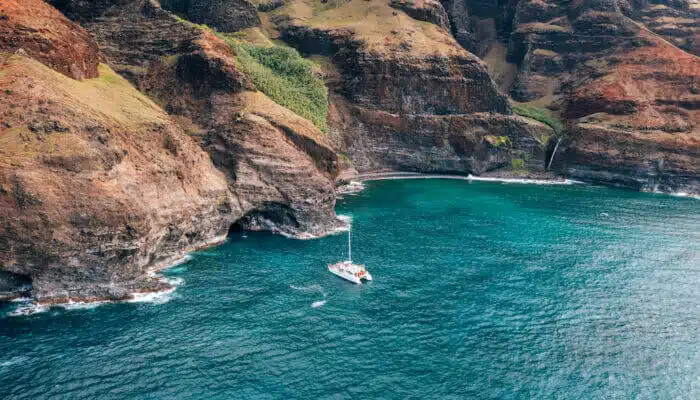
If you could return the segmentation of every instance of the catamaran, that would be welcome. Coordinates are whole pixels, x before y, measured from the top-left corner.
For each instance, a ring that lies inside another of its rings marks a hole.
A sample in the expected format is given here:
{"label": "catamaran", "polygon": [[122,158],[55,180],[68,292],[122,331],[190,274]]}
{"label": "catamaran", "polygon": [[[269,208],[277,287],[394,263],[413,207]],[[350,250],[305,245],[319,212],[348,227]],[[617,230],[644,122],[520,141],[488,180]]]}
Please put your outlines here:
{"label": "catamaran", "polygon": [[371,281],[372,276],[366,269],[364,264],[355,264],[352,262],[351,251],[351,231],[349,228],[348,233],[348,260],[338,262],[334,264],[328,264],[329,271],[340,277],[356,284],[361,284],[362,280]]}

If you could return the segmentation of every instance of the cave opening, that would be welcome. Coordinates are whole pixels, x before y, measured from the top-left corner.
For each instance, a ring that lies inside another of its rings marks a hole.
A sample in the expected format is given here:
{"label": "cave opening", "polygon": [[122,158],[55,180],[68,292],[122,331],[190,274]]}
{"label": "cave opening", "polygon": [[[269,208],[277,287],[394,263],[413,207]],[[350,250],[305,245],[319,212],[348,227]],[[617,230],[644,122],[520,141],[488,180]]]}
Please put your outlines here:
{"label": "cave opening", "polygon": [[29,295],[32,289],[32,280],[30,276],[15,273],[3,270],[0,270],[0,303],[21,297],[25,297]]}

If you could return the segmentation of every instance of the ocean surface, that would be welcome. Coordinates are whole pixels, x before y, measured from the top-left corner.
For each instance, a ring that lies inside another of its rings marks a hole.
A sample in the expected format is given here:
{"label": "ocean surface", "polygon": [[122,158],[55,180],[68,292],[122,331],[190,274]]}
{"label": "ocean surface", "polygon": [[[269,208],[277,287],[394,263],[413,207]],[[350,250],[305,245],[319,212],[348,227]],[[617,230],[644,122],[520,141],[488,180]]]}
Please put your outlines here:
{"label": "ocean surface", "polygon": [[27,316],[9,316],[26,303],[10,303],[0,307],[0,399],[596,399],[700,399],[700,201],[583,185],[561,186],[528,185],[440,180],[373,181],[364,192],[339,202],[337,212],[352,218],[354,261],[365,263],[376,280],[358,287],[327,272],[326,264],[346,257],[345,233],[314,240],[294,240],[263,233],[237,235],[221,246],[198,252],[185,264],[170,269],[165,274],[179,285],[176,291],[139,302],[50,308]]}

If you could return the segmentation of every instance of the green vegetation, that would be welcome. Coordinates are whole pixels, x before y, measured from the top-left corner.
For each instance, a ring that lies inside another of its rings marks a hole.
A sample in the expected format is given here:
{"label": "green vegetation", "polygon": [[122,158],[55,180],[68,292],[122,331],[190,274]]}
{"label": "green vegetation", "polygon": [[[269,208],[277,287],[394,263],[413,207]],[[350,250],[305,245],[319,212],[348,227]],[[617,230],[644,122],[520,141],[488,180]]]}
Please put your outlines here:
{"label": "green vegetation", "polygon": [[552,117],[546,109],[534,107],[526,105],[517,105],[513,107],[513,111],[517,114],[521,116],[528,117],[543,123],[551,127],[555,132],[557,134],[561,133],[563,128],[563,124],[558,120]]}
{"label": "green vegetation", "polygon": [[523,159],[516,158],[511,160],[511,167],[513,171],[514,172],[525,173],[529,172]]}
{"label": "green vegetation", "polygon": [[186,24],[189,26],[199,29],[199,30],[215,32],[215,28],[212,28],[207,25],[203,24],[198,24],[190,21],[176,14],[172,13],[171,14],[178,22]]}
{"label": "green vegetation", "polygon": [[486,136],[485,137],[486,141],[490,144],[495,148],[499,148],[503,146],[510,147],[512,147],[512,143],[511,139],[507,136],[498,136],[488,135]]}
{"label": "green vegetation", "polygon": [[555,135],[544,135],[540,137],[539,141],[539,145],[542,149],[546,149],[549,142],[552,138]]}
{"label": "green vegetation", "polygon": [[325,132],[327,128],[328,100],[327,89],[322,79],[316,76],[313,71],[315,65],[312,61],[305,59],[294,49],[278,45],[272,47],[255,45],[244,42],[230,35],[217,34],[232,47],[237,56],[237,60],[241,68],[252,80],[257,90],[261,91],[274,101],[301,116],[311,121],[319,128]]}

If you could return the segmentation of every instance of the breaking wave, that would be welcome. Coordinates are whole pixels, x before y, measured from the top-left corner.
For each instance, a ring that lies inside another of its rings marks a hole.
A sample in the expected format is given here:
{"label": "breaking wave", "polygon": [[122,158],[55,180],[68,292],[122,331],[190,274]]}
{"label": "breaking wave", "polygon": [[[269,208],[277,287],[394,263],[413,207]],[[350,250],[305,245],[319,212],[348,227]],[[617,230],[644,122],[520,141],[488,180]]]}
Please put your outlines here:
{"label": "breaking wave", "polygon": [[133,293],[129,299],[123,300],[111,300],[87,302],[71,301],[64,303],[47,305],[34,303],[31,298],[23,298],[15,299],[11,302],[20,302],[25,304],[18,305],[15,309],[7,313],[7,316],[14,317],[28,316],[46,312],[53,308],[61,308],[65,310],[80,310],[93,309],[105,304],[116,303],[141,303],[164,304],[170,301],[174,296],[173,294],[178,286],[180,286],[184,283],[184,279],[180,278],[169,278],[157,276],[162,280],[168,283],[171,287],[165,290],[143,293]]}
{"label": "breaking wave", "polygon": [[323,233],[319,234],[313,234],[305,232],[296,234],[292,234],[283,232],[276,232],[287,238],[302,240],[308,240],[317,239],[336,234],[343,232],[347,232],[350,226],[351,222],[351,216],[337,215],[336,218],[339,223],[333,228]]}

